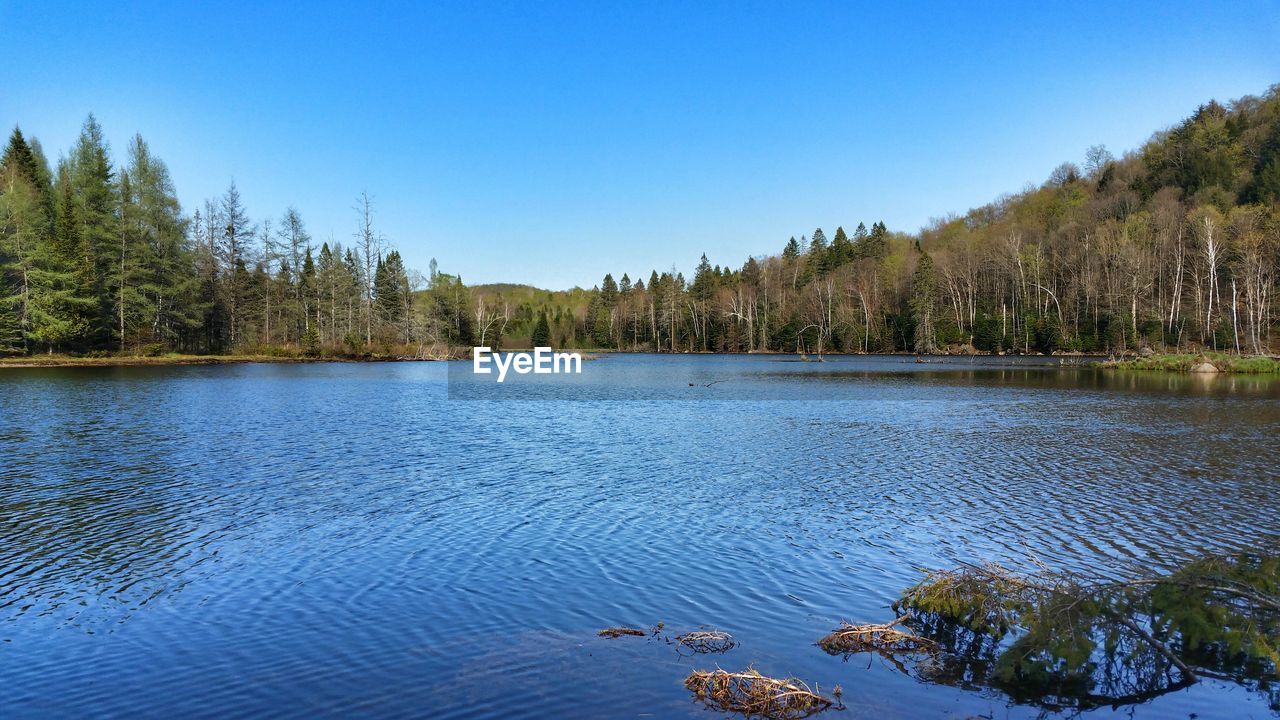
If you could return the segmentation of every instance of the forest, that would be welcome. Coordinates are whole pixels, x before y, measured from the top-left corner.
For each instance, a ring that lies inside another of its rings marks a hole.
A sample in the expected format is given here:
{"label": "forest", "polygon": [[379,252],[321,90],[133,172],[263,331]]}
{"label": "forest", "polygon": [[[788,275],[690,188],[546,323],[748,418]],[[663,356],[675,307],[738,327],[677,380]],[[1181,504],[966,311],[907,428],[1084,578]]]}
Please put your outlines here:
{"label": "forest", "polygon": [[791,237],[777,255],[747,258],[741,266],[713,265],[704,254],[690,278],[674,268],[641,276],[607,274],[596,288],[554,292],[518,285],[468,286],[432,265],[426,275],[411,270],[376,228],[372,199],[361,194],[352,213],[357,229],[350,243],[314,242],[296,209],[253,221],[235,185],[188,213],[179,204],[168,170],[140,136],[130,141],[124,162],[117,164],[91,115],[69,153],[51,166],[39,142],[15,128],[0,160],[0,353],[134,354],[251,352],[265,354],[444,357],[474,345],[525,347],[534,345],[667,352],[965,352],[1121,354],[1141,349],[1266,354],[1273,351],[1275,284],[1280,255],[1280,85],[1261,95],[1201,105],[1190,117],[1119,158],[1100,146],[1089,149],[1081,164],[1063,163],[1044,182],[965,213],[936,220],[915,234],[889,230],[882,221]]}
{"label": "forest", "polygon": [[[0,353],[21,354],[61,352],[91,356],[111,353],[153,355],[164,353],[331,354],[358,356],[374,351],[428,353],[424,340],[461,338],[452,304],[463,298],[461,282],[432,269],[431,279],[410,271],[375,227],[372,198],[361,193],[354,205],[355,232],[350,247],[334,241],[315,244],[297,210],[286,208],[278,218],[251,219],[235,184],[188,215],[180,207],[168,169],[139,135],[131,139],[123,165],[115,165],[99,125],[91,114],[69,154],[51,168],[39,141],[14,128],[0,162]],[[419,311],[428,299],[435,313]],[[414,290],[433,290],[426,298]]]}
{"label": "forest", "polygon": [[518,292],[488,292],[491,311],[525,336],[539,333],[561,345],[663,351],[1123,353],[1144,348],[1167,352],[1204,350],[1261,355],[1274,351],[1274,297],[1280,240],[1280,85],[1259,97],[1245,97],[1225,105],[1209,101],[1176,127],[1156,133],[1144,146],[1117,159],[1101,145],[1089,149],[1082,164],[1062,163],[1044,182],[960,215],[935,220],[917,234],[893,232],[880,222],[789,239],[778,255],[749,258],[738,268],[710,264],[704,254],[690,280],[676,270],[634,277],[606,275],[584,305],[558,293],[512,303]]}

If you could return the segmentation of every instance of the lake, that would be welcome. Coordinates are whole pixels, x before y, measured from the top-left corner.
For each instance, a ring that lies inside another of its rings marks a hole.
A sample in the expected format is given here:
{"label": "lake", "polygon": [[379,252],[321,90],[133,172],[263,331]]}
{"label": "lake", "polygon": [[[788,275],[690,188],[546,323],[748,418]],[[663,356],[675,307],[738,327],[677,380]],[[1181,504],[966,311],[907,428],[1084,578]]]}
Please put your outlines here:
{"label": "lake", "polygon": [[[681,683],[693,668],[756,669],[843,688],[846,708],[821,718],[1036,717],[1041,712],[997,693],[922,683],[879,659],[828,657],[813,644],[841,621],[889,621],[889,604],[927,568],[990,560],[1124,574],[1136,567],[1164,569],[1199,553],[1275,541],[1280,533],[1280,382],[1263,378],[1141,374],[1055,366],[1050,359],[953,359],[917,364],[907,357],[839,357],[807,364],[788,356],[610,356],[584,362],[582,375],[481,381],[466,363],[251,365],[0,370],[0,713],[8,717],[124,716],[133,717],[714,717]],[[1124,711],[1138,718],[1275,717],[1263,693],[1208,680]],[[731,632],[741,645],[722,656],[689,656],[659,637],[599,639],[605,626],[659,624],[670,634],[709,626]],[[1084,716],[1114,717],[1107,707]]]}

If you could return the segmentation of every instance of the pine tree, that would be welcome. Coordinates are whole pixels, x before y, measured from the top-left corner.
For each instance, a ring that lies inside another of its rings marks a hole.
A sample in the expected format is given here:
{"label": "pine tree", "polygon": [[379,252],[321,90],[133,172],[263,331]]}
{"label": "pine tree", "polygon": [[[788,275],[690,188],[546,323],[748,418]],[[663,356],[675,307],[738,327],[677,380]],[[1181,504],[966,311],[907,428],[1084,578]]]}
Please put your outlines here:
{"label": "pine tree", "polygon": [[223,281],[222,293],[227,307],[229,326],[228,331],[230,346],[235,347],[244,341],[244,333],[246,289],[241,285],[247,277],[246,258],[248,247],[254,231],[233,180],[221,200],[220,215],[221,227],[216,230],[217,246],[217,256],[226,271]]}
{"label": "pine tree", "polygon": [[693,282],[690,289],[696,300],[703,302],[709,301],[714,293],[716,284],[716,277],[705,253],[703,253],[696,268]]}
{"label": "pine tree", "polygon": [[861,254],[865,257],[871,258],[877,260],[884,258],[887,252],[887,229],[883,222],[875,222],[873,225],[864,245],[865,251]]}
{"label": "pine tree", "polygon": [[376,307],[380,322],[398,335],[401,340],[408,340],[407,325],[410,312],[410,299],[407,272],[398,251],[391,251],[386,258],[379,260],[375,278]]}
{"label": "pine tree", "polygon": [[16,313],[9,300],[13,295],[12,290],[7,284],[4,277],[0,274],[0,356],[5,355],[19,354],[24,352],[21,327]]}
{"label": "pine tree", "polygon": [[339,278],[339,263],[328,242],[322,244],[316,268],[317,300],[318,304],[317,315],[322,343],[326,341],[333,342],[339,337],[336,330],[338,324],[339,310],[338,296]]}
{"label": "pine tree", "polygon": [[11,162],[0,171],[0,277],[7,292],[1,301],[13,315],[21,335],[20,342],[25,349],[50,351],[83,331],[66,310],[74,291],[73,276],[56,261],[50,236],[51,226],[48,208],[42,196],[19,163]]}
{"label": "pine tree", "polygon": [[829,250],[830,261],[829,262],[829,268],[834,269],[840,267],[854,259],[854,248],[842,226],[839,226],[836,231]]}
{"label": "pine tree", "polygon": [[806,277],[819,277],[825,274],[828,268],[829,261],[828,254],[828,244],[824,233],[821,228],[817,228],[810,242],[807,254]]}
{"label": "pine tree", "polygon": [[54,262],[71,274],[71,284],[75,291],[68,297],[66,320],[80,330],[78,334],[65,340],[63,344],[71,349],[83,349],[93,329],[92,325],[98,313],[98,301],[95,294],[95,276],[92,256],[84,239],[79,214],[79,204],[75,194],[69,162],[63,161],[59,163],[57,184],[54,189],[55,201],[55,219],[50,249]]}
{"label": "pine tree", "polygon": [[540,312],[538,321],[533,331],[531,339],[531,344],[535,347],[550,347],[551,343],[551,332],[546,312],[544,311]]}
{"label": "pine tree", "polygon": [[[140,135],[135,135],[129,146],[128,176],[132,185],[136,239],[130,253],[138,268],[137,335],[149,342],[172,345],[182,336],[198,328],[203,315],[198,298],[199,282],[193,271],[193,258],[186,234],[187,227],[167,166],[150,152],[149,147]],[[121,243],[129,253],[128,243]]]}
{"label": "pine tree", "polygon": [[618,285],[611,274],[606,274],[602,282],[601,289],[601,298],[606,308],[611,308],[615,306],[617,302],[619,291]]}
{"label": "pine tree", "polygon": [[933,262],[928,253],[923,253],[912,276],[912,293],[910,305],[915,331],[914,348],[917,353],[933,353],[936,349],[936,338],[933,320],[933,314],[936,302],[936,280]]}
{"label": "pine tree", "polygon": [[89,331],[91,344],[103,348],[109,346],[115,324],[115,300],[110,278],[113,272],[113,261],[118,255],[119,239],[118,196],[115,173],[103,132],[91,113],[84,124],[76,144],[71,153],[70,176],[77,207],[76,218],[93,274],[93,295],[97,303],[94,321]]}
{"label": "pine tree", "polygon": [[128,169],[120,172],[118,185],[121,193],[120,224],[117,232],[118,246],[107,276],[107,284],[111,288],[114,307],[114,319],[113,332],[120,349],[140,341],[134,329],[147,320],[151,309],[143,286],[148,282],[147,269],[150,259],[149,231]]}
{"label": "pine tree", "polygon": [[308,309],[309,303],[306,294],[310,289],[302,276],[305,271],[305,265],[311,253],[311,238],[306,229],[300,214],[295,208],[289,207],[281,218],[278,233],[278,241],[292,271],[289,279],[288,296],[281,299],[285,301],[285,321],[288,337],[297,337],[308,324]]}
{"label": "pine tree", "polygon": [[[304,258],[302,271],[299,276],[298,293],[301,303],[301,311],[305,330],[317,330],[314,326],[318,321],[318,306],[319,294],[317,278],[317,270],[311,246],[307,245]],[[319,342],[317,333],[317,343]]]}
{"label": "pine tree", "polygon": [[741,279],[748,287],[756,287],[760,284],[762,277],[762,271],[760,265],[754,257],[749,257],[747,261],[745,262],[741,271]]}
{"label": "pine tree", "polygon": [[49,169],[42,153],[38,153],[38,146],[33,138],[29,144],[19,128],[15,127],[3,154],[0,158],[0,172],[11,172],[24,179],[37,194],[39,203],[44,215],[45,222],[52,223],[53,215],[53,199]]}

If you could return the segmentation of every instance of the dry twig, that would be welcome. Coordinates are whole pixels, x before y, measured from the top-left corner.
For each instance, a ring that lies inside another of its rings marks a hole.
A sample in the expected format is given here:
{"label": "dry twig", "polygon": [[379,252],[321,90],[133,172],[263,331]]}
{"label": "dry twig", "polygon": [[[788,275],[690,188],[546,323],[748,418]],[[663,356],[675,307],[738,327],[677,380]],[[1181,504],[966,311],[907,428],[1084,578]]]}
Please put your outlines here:
{"label": "dry twig", "polygon": [[679,647],[688,649],[695,653],[724,653],[737,646],[737,642],[727,633],[715,630],[708,631],[696,631],[683,634],[675,638]]}
{"label": "dry twig", "polygon": [[836,705],[836,701],[818,694],[816,686],[812,689],[805,683],[795,678],[777,679],[766,677],[750,667],[745,671],[733,673],[718,668],[713,671],[694,671],[685,680],[686,687],[696,694],[698,698],[708,705],[721,710],[762,717],[771,720],[794,720],[807,717]]}
{"label": "dry twig", "polygon": [[841,627],[818,641],[818,646],[830,654],[849,654],[863,652],[876,652],[887,654],[922,652],[936,652],[939,646],[933,641],[896,628],[912,616],[906,614],[887,624],[864,624],[858,625],[843,623]]}

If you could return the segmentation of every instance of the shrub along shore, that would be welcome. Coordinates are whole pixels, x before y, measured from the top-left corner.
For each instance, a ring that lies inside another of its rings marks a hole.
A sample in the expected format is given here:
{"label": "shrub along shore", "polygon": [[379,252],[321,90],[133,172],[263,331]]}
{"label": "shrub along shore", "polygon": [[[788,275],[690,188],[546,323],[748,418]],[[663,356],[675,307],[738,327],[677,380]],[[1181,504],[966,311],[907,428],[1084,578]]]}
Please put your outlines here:
{"label": "shrub along shore", "polygon": [[140,353],[97,354],[75,355],[58,353],[0,357],[0,368],[156,366],[175,365],[199,365],[265,363],[366,362],[429,361],[464,359],[464,355],[457,349],[402,347],[387,347],[365,353],[334,352],[327,350],[316,353],[308,353],[296,348],[262,347],[239,353],[223,354]]}
{"label": "shrub along shore", "polygon": [[1280,358],[1266,355],[1231,355],[1220,353],[1205,353],[1201,354],[1157,354],[1129,359],[1104,362],[1103,367],[1115,369],[1186,373],[1204,373],[1275,374],[1280,373]]}
{"label": "shrub along shore", "polygon": [[[297,348],[262,347],[244,353],[226,354],[132,353],[83,355],[53,354],[0,357],[0,368],[150,366],[263,363],[382,362],[465,360],[470,358],[469,347],[442,348],[386,347],[369,353],[324,352],[308,354]],[[1280,374],[1280,358],[1268,356],[1239,356],[1220,353],[1160,354],[1116,360],[1097,355],[1078,354],[1041,356],[1047,360],[1062,358],[1077,364],[1096,364],[1107,369],[1184,373]],[[934,359],[960,356],[1021,357],[1038,357],[1034,355],[998,355],[990,353],[915,354],[896,353],[905,359],[915,357],[917,362],[929,363]],[[629,351],[608,350],[577,350],[589,354],[633,354]],[[806,361],[821,361],[822,356],[800,355]],[[855,356],[859,353],[827,353],[831,357]],[[529,348],[503,348],[512,352]],[[736,354],[732,353],[696,353],[701,354]]]}

